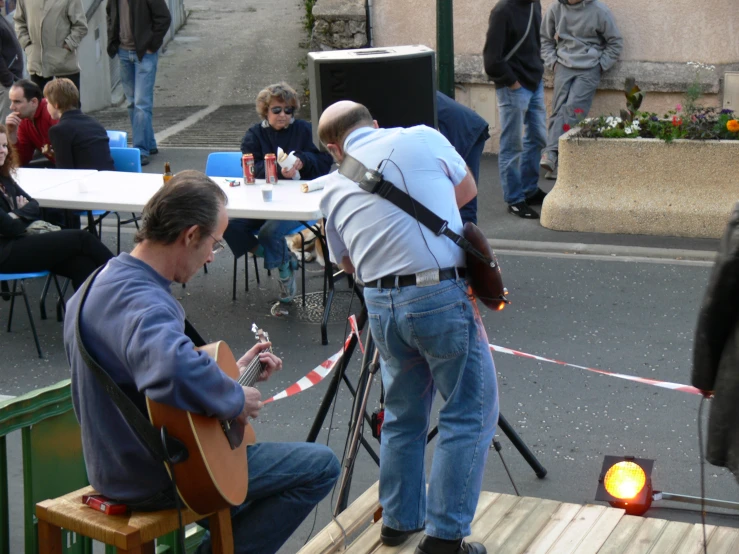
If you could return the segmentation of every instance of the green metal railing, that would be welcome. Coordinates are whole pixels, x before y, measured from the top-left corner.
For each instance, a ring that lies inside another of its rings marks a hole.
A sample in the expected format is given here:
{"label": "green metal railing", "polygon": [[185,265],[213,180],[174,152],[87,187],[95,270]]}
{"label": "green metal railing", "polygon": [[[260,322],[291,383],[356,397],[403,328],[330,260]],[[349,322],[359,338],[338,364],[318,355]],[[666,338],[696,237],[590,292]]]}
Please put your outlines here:
{"label": "green metal railing", "polygon": [[438,90],[450,97],[454,100],[455,95],[454,82],[454,51],[453,10],[453,0],[437,0],[437,30]]}
{"label": "green metal railing", "polygon": [[[25,554],[34,554],[38,553],[35,505],[42,500],[58,497],[88,485],[82,450],[80,428],[73,411],[71,396],[71,382],[69,379],[53,385],[0,403],[0,554],[10,554],[9,495],[7,445],[6,436],[20,430],[22,446],[23,506]],[[63,531],[63,554],[92,554],[92,540]],[[181,554],[173,533],[158,539],[157,554],[169,553]],[[188,553],[195,549],[202,533],[190,532],[186,545]],[[106,546],[106,554],[115,554],[115,547]]]}

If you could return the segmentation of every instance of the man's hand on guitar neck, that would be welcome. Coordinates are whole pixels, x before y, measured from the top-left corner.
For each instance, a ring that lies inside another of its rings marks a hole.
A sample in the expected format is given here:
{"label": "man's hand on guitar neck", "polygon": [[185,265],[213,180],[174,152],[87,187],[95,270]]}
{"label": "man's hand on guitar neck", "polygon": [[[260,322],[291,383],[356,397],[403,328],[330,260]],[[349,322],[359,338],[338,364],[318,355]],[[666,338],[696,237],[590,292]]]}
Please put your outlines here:
{"label": "man's hand on guitar neck", "polygon": [[[259,359],[262,369],[257,381],[265,381],[270,377],[272,373],[282,368],[282,360],[273,354],[270,350],[271,346],[271,342],[262,342],[256,344],[238,360],[237,365],[242,373],[257,355]],[[262,407],[261,394],[259,390],[253,387],[242,387],[245,400],[243,410],[236,419],[247,425],[249,418],[257,418]]]}
{"label": "man's hand on guitar neck", "polygon": [[274,371],[279,371],[282,367],[282,360],[273,354],[270,350],[272,345],[271,342],[262,342],[257,344],[249,350],[237,361],[237,365],[242,373],[248,366],[251,361],[258,355],[262,366],[262,370],[257,380],[260,381],[266,381]]}

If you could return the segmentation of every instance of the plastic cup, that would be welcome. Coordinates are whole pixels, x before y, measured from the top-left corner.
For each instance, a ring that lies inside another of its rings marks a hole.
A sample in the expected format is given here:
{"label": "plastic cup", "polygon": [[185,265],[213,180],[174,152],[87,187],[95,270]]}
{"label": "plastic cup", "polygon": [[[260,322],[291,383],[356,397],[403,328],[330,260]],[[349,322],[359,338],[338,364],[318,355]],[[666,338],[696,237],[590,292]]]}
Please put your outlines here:
{"label": "plastic cup", "polygon": [[272,202],[273,194],[273,185],[260,185],[261,192],[262,194],[262,198],[264,202]]}

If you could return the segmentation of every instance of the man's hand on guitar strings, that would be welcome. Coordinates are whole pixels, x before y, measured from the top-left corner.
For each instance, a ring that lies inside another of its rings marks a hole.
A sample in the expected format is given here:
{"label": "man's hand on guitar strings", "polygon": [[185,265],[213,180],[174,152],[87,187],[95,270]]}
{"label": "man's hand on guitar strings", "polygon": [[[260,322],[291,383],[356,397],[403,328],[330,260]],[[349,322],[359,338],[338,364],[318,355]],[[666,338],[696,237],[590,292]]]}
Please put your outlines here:
{"label": "man's hand on guitar strings", "polygon": [[261,400],[261,394],[259,390],[253,387],[242,387],[245,400],[243,410],[236,419],[242,423],[247,424],[249,418],[254,419],[258,417],[260,411],[263,406],[263,402]]}
{"label": "man's hand on guitar strings", "polygon": [[259,356],[262,367],[262,369],[257,381],[266,381],[273,372],[278,371],[282,368],[282,360],[271,353],[272,342],[264,342],[262,343],[257,343],[240,358],[237,363],[241,374],[246,369],[255,356]]}

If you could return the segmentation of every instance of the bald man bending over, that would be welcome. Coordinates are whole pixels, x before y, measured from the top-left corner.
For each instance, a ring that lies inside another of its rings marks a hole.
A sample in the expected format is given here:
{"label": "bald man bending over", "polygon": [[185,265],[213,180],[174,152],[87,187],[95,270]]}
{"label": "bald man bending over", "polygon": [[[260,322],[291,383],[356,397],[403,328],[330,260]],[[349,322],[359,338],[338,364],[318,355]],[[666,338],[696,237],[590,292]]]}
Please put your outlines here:
{"label": "bald man bending over", "polygon": [[[362,190],[356,183],[336,172],[319,179],[326,184],[322,204],[331,258],[349,272],[355,272],[363,284],[370,328],[380,354],[386,405],[381,447],[380,496],[383,511],[382,542],[390,546],[402,544],[412,533],[426,530],[415,554],[486,554],[482,544],[465,542],[478,500],[485,462],[498,418],[496,375],[485,332],[474,300],[467,292],[464,251],[445,236],[438,236],[386,199]],[[426,126],[381,130],[363,105],[343,100],[326,108],[319,121],[319,138],[338,164],[349,154],[371,169],[380,166],[384,177],[449,223],[450,230],[463,233],[459,209],[477,195],[475,183],[462,158],[440,133]],[[443,400],[438,423],[439,434],[426,495],[424,457],[430,410],[437,389]]]}

